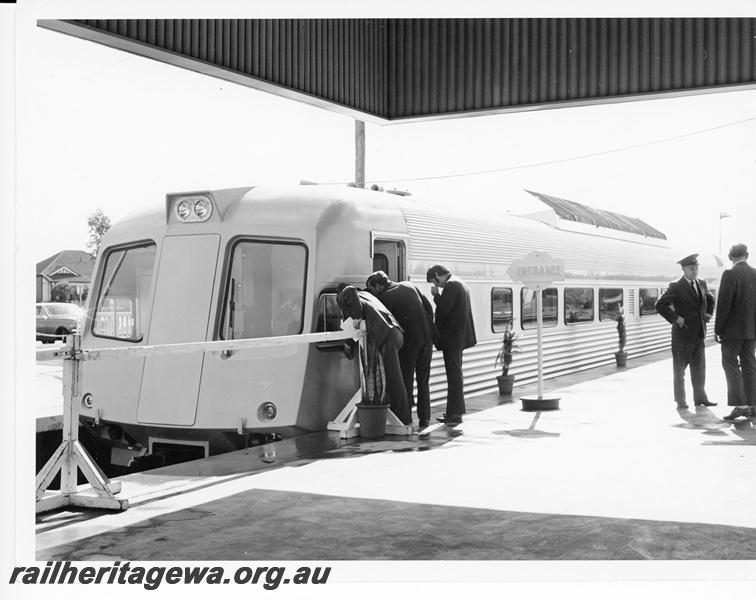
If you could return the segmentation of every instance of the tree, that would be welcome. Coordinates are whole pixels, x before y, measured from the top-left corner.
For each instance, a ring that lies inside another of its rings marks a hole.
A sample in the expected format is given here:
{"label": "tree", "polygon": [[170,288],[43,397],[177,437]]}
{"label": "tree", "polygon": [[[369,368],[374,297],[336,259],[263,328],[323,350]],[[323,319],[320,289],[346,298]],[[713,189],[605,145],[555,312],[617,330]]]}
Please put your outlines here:
{"label": "tree", "polygon": [[101,243],[104,236],[111,227],[111,221],[103,212],[99,207],[88,217],[87,223],[89,230],[89,240],[87,244],[91,254],[96,257]]}
{"label": "tree", "polygon": [[61,282],[54,284],[51,290],[51,302],[61,302],[68,303],[72,301],[72,292],[75,292],[75,288],[66,282]]}

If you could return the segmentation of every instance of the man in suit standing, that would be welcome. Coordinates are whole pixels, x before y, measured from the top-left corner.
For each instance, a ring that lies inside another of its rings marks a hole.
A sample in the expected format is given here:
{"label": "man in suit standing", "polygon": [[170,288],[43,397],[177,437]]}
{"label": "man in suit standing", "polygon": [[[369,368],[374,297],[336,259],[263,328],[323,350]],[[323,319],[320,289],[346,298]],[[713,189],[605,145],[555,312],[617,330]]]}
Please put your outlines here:
{"label": "man in suit standing", "polygon": [[469,290],[463,281],[454,275],[444,265],[435,265],[427,271],[426,280],[432,284],[431,291],[436,308],[435,313],[435,322],[439,335],[436,346],[443,354],[448,387],[446,412],[443,418],[437,419],[441,423],[454,424],[462,423],[462,415],[466,412],[464,396],[464,385],[462,369],[462,356],[465,349],[472,347],[477,343],[472,315]]}
{"label": "man in suit standing", "polygon": [[433,346],[434,329],[433,322],[433,307],[417,287],[408,281],[398,282],[391,281],[384,271],[375,271],[366,281],[366,288],[381,301],[397,320],[404,331],[404,342],[398,354],[401,369],[408,398],[412,404],[415,373],[417,377],[417,412],[420,429],[428,427],[431,414],[429,384]]}
{"label": "man in suit standing", "polygon": [[722,274],[715,323],[715,339],[721,344],[722,364],[726,376],[728,391],[728,405],[734,407],[732,413],[723,419],[730,420],[740,417],[756,416],[756,270],[747,263],[748,253],[746,244],[736,244],[730,249],[729,258],[734,265]]}
{"label": "man in suit standing", "polygon": [[683,275],[679,280],[672,282],[655,304],[656,311],[672,325],[672,341],[674,398],[679,408],[687,408],[684,379],[686,369],[690,364],[690,375],[693,388],[693,397],[695,406],[715,406],[717,403],[710,402],[705,391],[705,340],[707,325],[714,313],[714,299],[703,280],[697,278],[699,264],[697,260],[698,254],[693,254],[678,261],[683,271]]}

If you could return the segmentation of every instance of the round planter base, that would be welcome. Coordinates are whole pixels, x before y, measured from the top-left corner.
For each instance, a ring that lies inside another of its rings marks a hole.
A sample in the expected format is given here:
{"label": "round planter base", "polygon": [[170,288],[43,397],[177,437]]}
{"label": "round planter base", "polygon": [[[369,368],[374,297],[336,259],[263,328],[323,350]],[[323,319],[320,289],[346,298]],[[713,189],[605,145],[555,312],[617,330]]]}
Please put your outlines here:
{"label": "round planter base", "polygon": [[542,411],[559,410],[559,405],[560,397],[550,396],[544,396],[542,397],[534,396],[528,397],[521,397],[522,405],[522,410],[525,412],[535,412]]}
{"label": "round planter base", "polygon": [[617,367],[625,367],[627,366],[627,362],[628,354],[627,352],[617,352],[615,353],[616,363]]}

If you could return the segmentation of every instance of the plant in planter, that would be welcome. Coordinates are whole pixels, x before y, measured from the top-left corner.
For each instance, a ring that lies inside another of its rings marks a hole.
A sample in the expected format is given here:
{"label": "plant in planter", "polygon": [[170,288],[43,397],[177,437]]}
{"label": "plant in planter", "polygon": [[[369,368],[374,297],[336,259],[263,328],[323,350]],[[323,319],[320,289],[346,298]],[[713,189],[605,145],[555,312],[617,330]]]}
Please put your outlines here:
{"label": "plant in planter", "polygon": [[371,340],[360,348],[360,357],[362,364],[362,387],[361,402],[357,404],[358,418],[360,425],[360,436],[366,438],[380,438],[384,437],[386,430],[387,415],[389,407],[386,396],[385,371],[382,358],[374,342]]}
{"label": "plant in planter", "polygon": [[515,376],[507,374],[513,360],[514,353],[522,353],[523,351],[517,343],[518,335],[514,330],[514,326],[513,321],[508,321],[506,325],[502,338],[500,349],[495,360],[495,366],[501,365],[501,375],[497,376],[497,380],[499,387],[499,391],[501,395],[511,395]]}
{"label": "plant in planter", "polygon": [[617,323],[618,343],[618,350],[615,354],[616,362],[618,367],[625,367],[627,362],[627,357],[628,355],[624,350],[626,342],[626,330],[623,306],[618,304],[618,310],[615,319]]}

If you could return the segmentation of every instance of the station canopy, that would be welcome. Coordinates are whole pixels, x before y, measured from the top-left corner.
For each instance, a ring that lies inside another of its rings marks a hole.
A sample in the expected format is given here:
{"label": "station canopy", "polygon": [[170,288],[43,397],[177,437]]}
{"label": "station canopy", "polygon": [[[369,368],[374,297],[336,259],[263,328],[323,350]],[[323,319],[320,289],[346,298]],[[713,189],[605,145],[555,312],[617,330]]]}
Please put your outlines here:
{"label": "station canopy", "polygon": [[641,235],[647,238],[655,238],[661,240],[667,240],[666,235],[646,223],[640,219],[605,210],[593,208],[577,202],[526,190],[554,210],[558,218],[569,221],[588,224],[603,228]]}
{"label": "station canopy", "polygon": [[543,109],[756,88],[756,19],[747,17],[722,18],[698,17],[694,18],[536,18],[292,19],[113,19],[39,20],[39,26],[135,54],[380,124]]}

